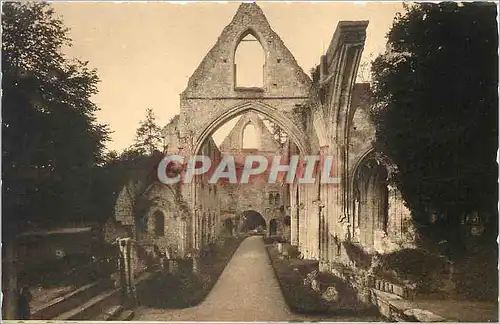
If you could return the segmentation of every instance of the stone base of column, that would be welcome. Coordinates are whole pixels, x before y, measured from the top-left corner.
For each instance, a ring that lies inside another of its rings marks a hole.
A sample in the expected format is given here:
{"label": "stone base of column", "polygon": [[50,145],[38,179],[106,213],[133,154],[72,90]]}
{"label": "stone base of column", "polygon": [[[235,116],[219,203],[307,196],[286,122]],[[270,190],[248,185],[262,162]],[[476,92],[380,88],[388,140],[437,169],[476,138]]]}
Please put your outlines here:
{"label": "stone base of column", "polygon": [[200,267],[199,260],[200,262],[199,258],[199,254],[198,256],[197,254],[193,256],[192,271],[194,273],[198,273],[199,271],[199,265]]}

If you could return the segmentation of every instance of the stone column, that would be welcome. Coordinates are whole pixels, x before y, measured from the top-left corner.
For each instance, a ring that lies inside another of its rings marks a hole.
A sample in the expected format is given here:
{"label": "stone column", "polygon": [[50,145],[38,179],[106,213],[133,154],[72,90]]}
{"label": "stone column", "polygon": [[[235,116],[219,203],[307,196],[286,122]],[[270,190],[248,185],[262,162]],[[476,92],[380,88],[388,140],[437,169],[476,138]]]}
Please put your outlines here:
{"label": "stone column", "polygon": [[199,268],[199,251],[200,247],[199,236],[199,221],[200,217],[199,217],[201,209],[201,206],[197,205],[195,208],[194,214],[193,229],[193,240],[192,259],[193,263],[192,267],[192,271],[195,273],[198,272]]}
{"label": "stone column", "polygon": [[327,261],[327,246],[328,248],[327,239],[327,235],[328,231],[326,215],[326,206],[322,203],[321,202],[319,208],[320,218],[320,222],[321,226],[320,233],[320,254],[321,258],[323,261]]}
{"label": "stone column", "polygon": [[293,206],[290,211],[290,239],[291,245],[293,245],[297,246],[298,244],[298,210],[297,206]]}
{"label": "stone column", "polygon": [[123,293],[123,297],[125,298],[124,302],[131,306],[135,305],[137,300],[135,287],[133,263],[132,258],[132,242],[130,238],[118,239],[120,257],[119,260],[119,265],[121,281],[120,285]]}
{"label": "stone column", "polygon": [[297,244],[300,252],[304,254],[305,244],[305,228],[304,230],[305,224],[305,205],[299,199],[297,206],[297,210],[296,215],[298,231],[297,232]]}

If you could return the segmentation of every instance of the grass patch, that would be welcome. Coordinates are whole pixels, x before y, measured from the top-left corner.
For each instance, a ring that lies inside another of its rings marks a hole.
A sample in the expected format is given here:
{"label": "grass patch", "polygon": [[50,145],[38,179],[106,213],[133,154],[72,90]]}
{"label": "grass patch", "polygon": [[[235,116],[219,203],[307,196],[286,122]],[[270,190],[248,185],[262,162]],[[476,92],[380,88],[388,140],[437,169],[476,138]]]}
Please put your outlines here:
{"label": "grass patch", "polygon": [[193,273],[190,271],[180,271],[176,274],[161,273],[143,284],[137,289],[139,302],[145,306],[157,308],[165,308],[178,309],[196,306],[204,300],[215,284],[224,269],[238,247],[245,237],[228,237],[226,238],[221,238],[218,244],[212,246],[211,252],[199,261],[199,273]]}
{"label": "grass patch", "polygon": [[358,303],[356,292],[339,278],[327,273],[320,273],[318,278],[322,286],[321,290],[322,292],[329,286],[335,286],[339,294],[339,300],[336,302],[329,302],[321,297],[321,293],[313,290],[310,286],[303,285],[303,280],[307,274],[314,270],[318,270],[318,262],[309,260],[287,259],[281,259],[276,247],[272,245],[267,245],[267,250],[276,276],[279,282],[284,298],[290,309],[294,312],[299,314],[316,315],[344,315],[348,316],[355,315],[374,315],[379,314],[372,308],[368,309]]}

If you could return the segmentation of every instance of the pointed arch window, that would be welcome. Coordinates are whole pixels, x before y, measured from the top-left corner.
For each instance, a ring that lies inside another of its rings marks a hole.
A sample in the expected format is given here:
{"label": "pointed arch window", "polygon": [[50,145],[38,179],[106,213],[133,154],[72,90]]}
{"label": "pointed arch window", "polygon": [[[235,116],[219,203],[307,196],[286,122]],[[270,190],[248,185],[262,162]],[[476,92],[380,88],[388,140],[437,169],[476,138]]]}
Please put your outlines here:
{"label": "pointed arch window", "polygon": [[258,39],[249,31],[248,34],[241,39],[235,51],[234,69],[235,75],[235,88],[263,88],[264,84],[264,75],[265,53]]}
{"label": "pointed arch window", "polygon": [[256,149],[260,148],[259,139],[259,137],[254,125],[250,123],[244,127],[242,137],[242,148],[245,149]]}

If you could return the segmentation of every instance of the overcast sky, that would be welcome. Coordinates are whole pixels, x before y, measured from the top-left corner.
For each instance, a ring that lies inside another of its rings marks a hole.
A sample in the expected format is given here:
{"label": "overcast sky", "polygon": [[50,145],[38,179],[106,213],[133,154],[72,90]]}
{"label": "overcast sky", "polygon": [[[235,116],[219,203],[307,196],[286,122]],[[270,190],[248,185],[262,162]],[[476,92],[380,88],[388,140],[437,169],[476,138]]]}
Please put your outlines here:
{"label": "overcast sky", "polygon": [[[179,94],[185,89],[189,77],[216,41],[225,26],[230,22],[238,7],[239,2],[221,3],[160,3],[64,2],[51,4],[70,29],[70,35],[75,45],[66,51],[69,56],[88,61],[91,66],[96,68],[101,81],[98,87],[100,92],[94,99],[101,110],[98,114],[99,122],[110,124],[113,142],[108,143],[109,148],[121,151],[133,142],[135,131],[147,108],[153,109],[162,127],[173,116],[179,113]],[[363,60],[368,61],[385,49],[386,36],[396,13],[402,11],[402,3],[391,2],[381,3],[336,3],[332,2],[312,3],[286,3],[258,2],[273,29],[282,39],[306,73],[319,62],[320,57],[328,46],[339,20],[370,20]]]}

